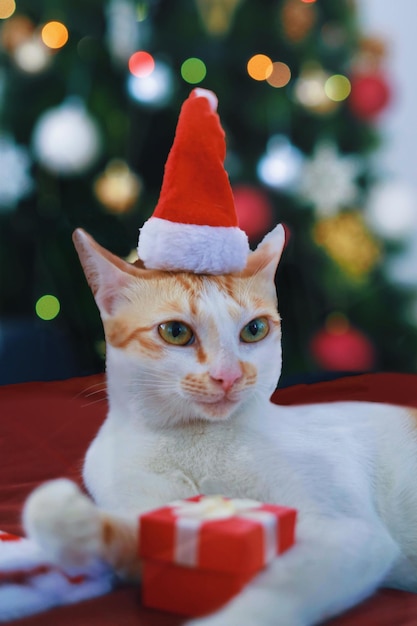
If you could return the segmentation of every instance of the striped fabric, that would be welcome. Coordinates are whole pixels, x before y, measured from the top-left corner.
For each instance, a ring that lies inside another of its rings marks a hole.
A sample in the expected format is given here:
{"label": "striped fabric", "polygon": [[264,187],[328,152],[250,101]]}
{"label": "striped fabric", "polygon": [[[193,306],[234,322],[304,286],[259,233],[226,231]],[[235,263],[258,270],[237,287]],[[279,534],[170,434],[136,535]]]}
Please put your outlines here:
{"label": "striped fabric", "polygon": [[47,560],[38,546],[28,539],[0,531],[0,623],[8,622],[61,605],[79,602],[83,600],[101,595],[110,591],[114,585],[114,579],[111,571],[101,563],[96,563],[82,570],[78,569],[65,570]]}

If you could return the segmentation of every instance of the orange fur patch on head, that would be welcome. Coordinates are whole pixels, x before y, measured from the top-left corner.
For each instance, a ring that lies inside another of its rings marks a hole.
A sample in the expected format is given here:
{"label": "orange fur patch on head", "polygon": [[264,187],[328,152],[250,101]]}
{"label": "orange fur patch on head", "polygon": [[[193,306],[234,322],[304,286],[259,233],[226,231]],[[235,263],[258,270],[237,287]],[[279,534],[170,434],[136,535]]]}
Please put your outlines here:
{"label": "orange fur patch on head", "polygon": [[207,355],[202,346],[200,343],[197,343],[196,348],[196,355],[197,361],[201,364],[203,364],[207,362]]}
{"label": "orange fur patch on head", "polygon": [[149,331],[153,327],[139,327],[131,328],[127,320],[119,318],[115,318],[105,322],[106,337],[110,344],[118,348],[125,348],[130,342],[139,340],[142,333]]}
{"label": "orange fur patch on head", "polygon": [[[174,274],[156,270],[143,270],[138,269],[135,277],[123,291],[124,301],[112,317],[103,320],[107,342],[114,347],[139,351],[150,357],[159,358],[163,353],[166,346],[157,333],[157,328],[160,323],[173,320],[183,320],[184,316],[192,318],[198,314],[198,307],[196,302],[198,291],[201,287],[201,279],[184,273]],[[198,357],[201,363],[205,360],[204,350],[199,345],[198,352]]]}
{"label": "orange fur patch on head", "polygon": [[[168,347],[159,336],[157,330],[159,324],[169,321],[181,321],[190,324],[196,334],[196,340],[193,345],[196,361],[200,364],[207,363],[211,345],[215,343],[217,334],[216,322],[208,317],[205,302],[215,300],[217,292],[223,293],[227,300],[228,315],[237,323],[241,322],[242,310],[254,311],[254,315],[266,315],[273,325],[280,325],[274,295],[267,289],[265,294],[265,280],[246,272],[219,276],[197,275],[184,272],[170,272],[143,269],[139,260],[131,268],[132,278],[119,294],[119,305],[111,316],[103,321],[107,340],[109,344],[117,348],[139,352],[151,358],[160,358]],[[206,325],[203,338],[198,337],[198,329],[202,319]]]}

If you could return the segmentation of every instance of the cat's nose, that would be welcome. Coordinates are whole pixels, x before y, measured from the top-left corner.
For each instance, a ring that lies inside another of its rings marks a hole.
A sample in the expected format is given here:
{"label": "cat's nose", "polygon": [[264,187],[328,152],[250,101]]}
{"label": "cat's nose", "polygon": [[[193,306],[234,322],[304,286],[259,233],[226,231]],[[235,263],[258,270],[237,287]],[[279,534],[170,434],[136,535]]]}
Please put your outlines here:
{"label": "cat's nose", "polygon": [[221,385],[222,389],[227,393],[239,379],[240,380],[242,376],[242,371],[240,367],[237,367],[232,369],[219,371],[211,375],[212,379]]}

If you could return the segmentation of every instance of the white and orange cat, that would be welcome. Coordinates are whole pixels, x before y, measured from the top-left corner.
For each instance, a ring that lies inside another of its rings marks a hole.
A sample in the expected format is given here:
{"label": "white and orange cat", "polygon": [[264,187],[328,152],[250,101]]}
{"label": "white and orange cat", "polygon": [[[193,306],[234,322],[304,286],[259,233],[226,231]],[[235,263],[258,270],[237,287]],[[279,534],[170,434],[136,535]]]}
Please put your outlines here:
{"label": "white and orange cat", "polygon": [[102,317],[107,343],[108,416],[88,451],[84,467],[84,481],[95,503],[69,481],[57,480],[42,486],[31,495],[24,509],[25,531],[61,563],[80,564],[97,557],[107,560],[121,575],[139,576],[140,566],[137,557],[137,515],[175,500],[203,493],[248,498],[298,508],[297,545],[271,564],[235,598],[215,614],[188,622],[196,626],[310,626],[344,611],[384,585],[417,592],[417,413],[410,409],[370,403],[344,402],[304,406],[276,406],[269,401],[281,372],[281,326],[273,277],[284,246],[284,230],[278,225],[250,255],[245,269],[239,273],[217,276],[165,272],[127,264],[99,246],[82,230],[75,231],[75,244]]}

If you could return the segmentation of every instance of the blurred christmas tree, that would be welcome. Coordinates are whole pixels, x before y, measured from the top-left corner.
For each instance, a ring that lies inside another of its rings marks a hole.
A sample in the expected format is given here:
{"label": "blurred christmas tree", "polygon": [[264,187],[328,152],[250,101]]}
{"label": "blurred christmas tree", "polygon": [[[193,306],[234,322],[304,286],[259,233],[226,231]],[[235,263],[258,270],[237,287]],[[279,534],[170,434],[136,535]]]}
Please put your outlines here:
{"label": "blurred christmas tree", "polygon": [[[416,294],[389,281],[389,261],[400,251],[415,208],[397,181],[386,180],[386,173],[375,171],[372,156],[378,145],[377,116],[388,105],[390,91],[384,76],[384,45],[362,33],[352,0],[240,0],[57,0],[53,1],[1,0],[0,147],[0,315],[3,324],[32,321],[34,331],[45,337],[58,330],[70,352],[62,354],[73,364],[68,374],[94,372],[103,368],[103,339],[99,317],[72,246],[71,232],[81,225],[103,245],[124,258],[135,248],[138,230],[155,206],[181,103],[195,84],[214,90],[219,98],[219,112],[228,137],[227,166],[241,222],[254,246],[274,222],[283,221],[293,233],[277,277],[284,334],[284,380],[305,372],[386,370],[417,371],[417,319],[414,311]],[[61,374],[47,349],[40,350],[34,378]],[[7,368],[13,359],[20,364],[27,357],[12,345],[0,355]],[[49,375],[41,365],[42,360],[49,360]]]}

